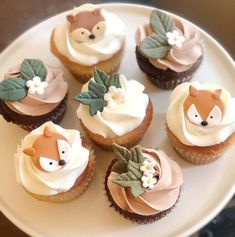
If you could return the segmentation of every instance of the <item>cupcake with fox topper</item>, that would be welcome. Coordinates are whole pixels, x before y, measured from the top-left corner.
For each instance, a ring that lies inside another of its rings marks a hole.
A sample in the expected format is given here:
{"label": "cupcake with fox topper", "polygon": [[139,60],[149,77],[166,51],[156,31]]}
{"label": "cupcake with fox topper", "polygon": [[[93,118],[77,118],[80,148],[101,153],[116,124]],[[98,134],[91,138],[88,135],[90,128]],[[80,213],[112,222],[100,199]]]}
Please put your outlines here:
{"label": "cupcake with fox topper", "polygon": [[59,69],[45,64],[40,59],[25,59],[21,64],[9,70],[5,75],[5,79],[0,82],[0,113],[6,121],[11,122],[18,125],[26,130],[30,131],[33,129],[38,127],[46,121],[52,121],[55,123],[59,123],[62,119],[65,113],[66,107],[66,96],[68,89],[67,81],[63,77],[63,72]]}
{"label": "cupcake with fox topper", "polygon": [[91,145],[85,138],[81,138],[78,130],[65,129],[51,122],[47,122],[38,128],[34,130],[24,138],[19,146],[15,155],[15,164],[17,181],[25,190],[29,194],[33,197],[41,201],[46,201],[58,203],[71,201],[76,198],[87,188],[93,174],[94,168],[94,157]]}
{"label": "cupcake with fox topper", "polygon": [[77,111],[77,115],[80,120],[82,127],[89,137],[99,146],[106,150],[112,150],[112,144],[116,143],[127,147],[131,147],[139,142],[143,136],[150,124],[152,119],[153,109],[152,104],[147,94],[144,93],[144,86],[135,80],[127,80],[124,75],[118,74],[113,74],[109,76],[99,69],[95,68],[93,77],[82,88],[81,93],[74,98],[81,103]]}
{"label": "cupcake with fox topper", "polygon": [[56,27],[51,36],[51,50],[79,81],[83,83],[87,82],[91,78],[94,67],[98,67],[109,74],[114,73],[119,67],[123,53],[125,36],[124,25],[120,19],[115,15],[105,10],[97,5],[89,4],[85,4],[73,9],[69,15],[67,15],[67,21],[62,25]]}
{"label": "cupcake with fox topper", "polygon": [[203,55],[202,41],[198,31],[194,26],[184,20],[174,16],[172,17],[161,11],[157,10],[153,10],[150,16],[150,23],[138,27],[136,34],[136,56],[139,67],[147,76],[153,84],[162,89],[173,89],[179,84],[190,80],[201,63]]}
{"label": "cupcake with fox topper", "polygon": [[112,207],[125,218],[133,222],[140,224],[145,224],[153,222],[163,217],[172,210],[178,200],[183,182],[183,176],[180,166],[174,161],[168,158],[164,152],[156,149],[144,148],[140,146],[136,146],[129,150],[114,143],[113,148],[115,158],[111,163],[106,173],[105,180],[105,190]]}
{"label": "cupcake with fox topper", "polygon": [[166,115],[167,123],[167,132],[170,140],[178,154],[185,160],[194,164],[206,164],[212,162],[222,156],[227,149],[233,144],[235,137],[235,98],[232,98],[229,92],[220,86],[215,84],[183,83],[175,88],[171,95],[169,108]]}

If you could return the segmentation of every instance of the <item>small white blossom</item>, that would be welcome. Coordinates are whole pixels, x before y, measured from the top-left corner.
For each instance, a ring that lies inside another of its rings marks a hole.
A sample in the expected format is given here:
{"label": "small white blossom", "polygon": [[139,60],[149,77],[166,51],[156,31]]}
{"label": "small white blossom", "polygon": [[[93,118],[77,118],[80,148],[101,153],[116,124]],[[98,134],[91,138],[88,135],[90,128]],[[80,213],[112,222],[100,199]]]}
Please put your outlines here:
{"label": "small white blossom", "polygon": [[108,105],[107,106],[111,108],[115,107],[117,105],[124,103],[125,92],[124,89],[120,88],[117,88],[113,86],[111,86],[110,88],[109,86],[109,90],[104,96],[104,100],[107,101]]}
{"label": "small white blossom", "polygon": [[146,188],[153,189],[155,184],[156,184],[157,180],[157,179],[153,177],[153,174],[147,174],[149,175],[145,175],[141,177],[142,185],[145,189]]}
{"label": "small white blossom", "polygon": [[183,45],[183,41],[184,43],[185,39],[182,35],[181,36],[177,30],[173,30],[173,32],[167,32],[166,34],[167,40],[170,45],[175,45],[179,48],[181,48]]}
{"label": "small white blossom", "polygon": [[154,168],[156,164],[156,161],[152,159],[151,160],[149,159],[145,159],[142,166],[141,165],[140,170],[145,174],[143,175],[154,174],[156,170]]}
{"label": "small white blossom", "polygon": [[42,95],[44,93],[44,89],[48,86],[47,82],[43,81],[42,83],[40,77],[36,76],[31,80],[29,80],[26,82],[26,86],[29,88],[28,91],[29,94],[35,94]]}

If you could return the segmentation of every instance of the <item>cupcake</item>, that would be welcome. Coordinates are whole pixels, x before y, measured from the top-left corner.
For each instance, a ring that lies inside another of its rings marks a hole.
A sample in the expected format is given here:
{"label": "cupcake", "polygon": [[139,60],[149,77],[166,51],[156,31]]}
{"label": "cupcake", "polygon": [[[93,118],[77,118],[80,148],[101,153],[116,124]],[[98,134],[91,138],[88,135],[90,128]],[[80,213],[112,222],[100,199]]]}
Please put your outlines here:
{"label": "cupcake", "polygon": [[115,158],[110,165],[105,177],[105,190],[112,207],[125,218],[133,222],[140,224],[144,224],[151,223],[163,217],[173,209],[179,197],[183,180],[182,172],[178,164],[174,161],[168,158],[166,154],[162,151],[148,148],[144,148],[140,146],[136,146],[130,150],[115,144],[113,148]]}
{"label": "cupcake", "polygon": [[202,85],[198,83],[191,84],[189,83],[183,83],[175,88],[171,95],[169,108],[166,115],[167,123],[167,132],[170,140],[178,154],[185,160],[194,164],[206,164],[212,162],[220,157],[229,147],[234,142],[235,136],[235,99],[231,97],[229,92],[225,89],[217,85],[208,83]]}
{"label": "cupcake", "polygon": [[124,49],[124,42],[125,38],[124,25],[122,21],[117,16],[112,13],[108,12],[97,5],[89,4],[85,4],[73,9],[66,19],[64,24],[56,27],[51,36],[51,50],[56,57],[63,63],[80,82],[85,83],[91,78],[94,67],[99,67],[107,73],[110,74],[116,71],[119,67]]}
{"label": "cupcake", "polygon": [[136,56],[139,67],[147,76],[153,84],[162,89],[172,89],[179,84],[188,81],[192,78],[193,74],[198,68],[201,63],[203,55],[203,51],[201,41],[198,30],[191,24],[177,17],[172,17],[158,10],[153,10],[150,17],[150,23],[138,27],[136,34]]}
{"label": "cupcake", "polygon": [[25,190],[29,195],[41,201],[45,201],[57,203],[68,202],[78,197],[87,187],[92,177],[94,166],[94,157],[91,145],[86,139],[80,137],[80,134],[78,130],[65,129],[48,121],[38,128],[34,130],[23,139],[20,146],[18,146],[17,152],[15,155],[15,164],[17,181]]}
{"label": "cupcake", "polygon": [[89,137],[99,146],[106,150],[112,150],[112,144],[115,143],[127,147],[131,147],[139,142],[149,126],[152,119],[153,109],[152,104],[147,94],[144,93],[144,86],[135,80],[127,80],[124,75],[114,74],[110,76],[106,74],[102,71],[96,68],[94,71],[94,76],[83,86],[80,94],[74,98],[80,102],[77,112],[77,115],[80,120],[82,127]]}
{"label": "cupcake", "polygon": [[5,79],[0,82],[0,113],[7,122],[11,122],[18,125],[26,130],[30,131],[38,127],[46,121],[52,121],[55,123],[59,123],[62,119],[65,113],[66,107],[66,96],[68,88],[67,82],[63,77],[63,72],[59,69],[44,64],[41,60],[35,59],[25,59],[21,64],[9,70],[9,72],[5,74]]}

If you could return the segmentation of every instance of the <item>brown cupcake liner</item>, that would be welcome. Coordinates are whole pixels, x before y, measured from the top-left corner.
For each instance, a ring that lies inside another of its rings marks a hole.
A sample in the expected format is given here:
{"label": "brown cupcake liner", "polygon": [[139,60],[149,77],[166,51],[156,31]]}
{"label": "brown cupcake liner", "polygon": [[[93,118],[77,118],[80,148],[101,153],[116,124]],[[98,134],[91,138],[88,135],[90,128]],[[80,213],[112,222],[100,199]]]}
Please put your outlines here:
{"label": "brown cupcake liner", "polygon": [[235,133],[234,133],[230,136],[223,142],[215,145],[203,147],[195,146],[189,146],[184,144],[180,142],[176,136],[170,131],[168,127],[167,128],[167,133],[168,137],[172,144],[175,150],[181,158],[190,163],[197,165],[202,165],[210,163],[220,158],[230,147],[233,143],[235,139]]}
{"label": "brown cupcake liner", "polygon": [[124,146],[128,148],[130,148],[139,143],[139,142],[142,138],[147,130],[152,120],[153,108],[151,101],[149,99],[149,103],[147,108],[145,117],[141,124],[136,128],[133,130],[121,136],[117,136],[112,138],[105,138],[102,136],[98,134],[96,134],[92,132],[83,124],[81,120],[80,121],[81,126],[88,136],[95,144],[103,149],[108,151],[112,151],[112,147],[113,143],[117,143],[119,145]]}
{"label": "brown cupcake liner", "polygon": [[27,131],[31,131],[42,125],[44,123],[48,121],[52,121],[52,122],[57,124],[60,123],[66,111],[66,96],[57,107],[50,112],[46,114],[38,116],[24,115],[18,113],[10,109],[4,101],[0,100],[0,113],[4,118],[7,122],[11,122],[18,125],[19,126]]}
{"label": "brown cupcake liner", "polygon": [[111,74],[117,71],[120,65],[121,60],[124,53],[124,48],[125,42],[123,42],[121,49],[117,52],[110,58],[106,60],[100,62],[96,64],[91,66],[87,66],[79,64],[69,60],[66,56],[62,55],[57,48],[54,41],[54,32],[52,32],[50,41],[50,45],[51,51],[61,62],[74,76],[78,81],[84,84],[85,83],[93,76],[93,71],[95,67],[96,67],[102,70],[108,74]]}
{"label": "brown cupcake liner", "polygon": [[91,145],[87,140],[86,138],[82,138],[82,142],[84,147],[86,147],[89,151],[90,152],[88,165],[84,171],[78,179],[76,181],[73,187],[69,190],[68,191],[59,193],[55,195],[43,196],[45,195],[38,195],[30,192],[25,189],[26,192],[34,198],[40,201],[45,201],[55,203],[63,203],[70,202],[79,197],[88,187],[91,181],[95,168],[95,159],[94,150],[93,150]]}
{"label": "brown cupcake liner", "polygon": [[200,65],[202,61],[203,56],[199,57],[199,59],[187,70],[183,72],[176,72],[170,69],[169,68],[165,70],[159,69],[153,66],[148,59],[149,58],[145,58],[140,52],[139,53],[138,46],[136,46],[136,56],[137,62],[140,68],[147,76],[152,83],[158,87],[162,89],[171,90],[175,88],[178,85],[184,82],[189,81],[190,81],[194,73],[198,68]]}
{"label": "brown cupcake liner", "polygon": [[116,162],[118,160],[113,160],[109,166],[105,176],[105,184],[104,182],[106,194],[111,207],[118,213],[123,217],[128,220],[134,223],[139,224],[149,224],[154,222],[162,218],[172,211],[172,209],[177,205],[179,198],[179,196],[175,204],[170,208],[166,210],[160,212],[153,215],[149,215],[147,216],[134,213],[124,210],[120,207],[117,204],[113,198],[110,192],[107,184],[108,178],[111,172],[112,167]]}

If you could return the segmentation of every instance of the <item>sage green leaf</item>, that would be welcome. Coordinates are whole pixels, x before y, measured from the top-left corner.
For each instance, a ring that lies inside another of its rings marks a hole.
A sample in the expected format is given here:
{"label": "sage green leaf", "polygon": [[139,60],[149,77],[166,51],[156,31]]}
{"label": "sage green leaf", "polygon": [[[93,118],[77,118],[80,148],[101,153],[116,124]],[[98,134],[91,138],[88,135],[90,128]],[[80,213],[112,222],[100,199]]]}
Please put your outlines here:
{"label": "sage green leaf", "polygon": [[97,112],[98,111],[102,112],[104,107],[108,104],[107,103],[103,98],[104,95],[106,90],[104,86],[93,81],[90,81],[88,86],[89,90],[88,92],[83,92],[78,96],[74,97],[74,99],[85,105],[89,105],[89,112],[91,116],[94,116]]}
{"label": "sage green leaf", "polygon": [[142,182],[140,180],[134,179],[132,174],[130,173],[132,172],[128,172],[120,175],[116,178],[112,180],[112,182],[117,184],[123,187],[130,187],[131,189],[132,194],[136,197],[140,195],[145,192],[145,188],[142,187]]}
{"label": "sage green leaf", "polygon": [[113,171],[120,174],[125,173],[129,170],[127,170],[127,164],[129,164],[125,161],[122,161],[120,160],[116,162],[112,167],[112,171]]}
{"label": "sage green leaf", "polygon": [[114,74],[110,76],[108,82],[108,88],[112,86],[113,86],[117,88],[121,88],[121,87],[119,76],[121,75],[118,74]]}
{"label": "sage green leaf", "polygon": [[143,163],[144,159],[143,154],[141,148],[141,146],[137,145],[139,146],[136,146],[131,149],[131,160],[134,162],[139,163]]}
{"label": "sage green leaf", "polygon": [[127,162],[130,158],[131,156],[130,151],[126,148],[119,145],[115,143],[112,146],[115,158],[119,160]]}
{"label": "sage green leaf", "polygon": [[168,43],[166,37],[161,35],[153,35],[145,38],[141,43],[139,49],[141,54],[145,57],[153,59],[161,59],[165,57],[169,51],[170,51],[171,47]]}
{"label": "sage green leaf", "polygon": [[150,17],[150,25],[152,29],[155,33],[159,33],[163,35],[164,35],[168,32],[172,32],[173,31],[175,27],[174,28],[174,23],[172,19],[169,15],[157,10],[153,10]]}
{"label": "sage green leaf", "polygon": [[25,59],[21,65],[20,70],[21,75],[23,79],[27,81],[27,80],[31,80],[36,76],[40,77],[41,81],[44,81],[46,77],[47,73],[46,68],[41,60],[35,59]]}
{"label": "sage green leaf", "polygon": [[101,70],[97,68],[95,68],[93,74],[95,82],[104,86],[105,86],[106,90],[107,93],[108,90],[108,83],[109,77],[106,73]]}
{"label": "sage green leaf", "polygon": [[0,82],[0,99],[8,101],[15,101],[20,100],[27,96],[27,92],[26,83],[22,78],[10,78]]}
{"label": "sage green leaf", "polygon": [[143,193],[145,190],[146,189],[142,187],[141,176],[142,178],[142,173],[140,169],[141,163],[137,163],[132,161],[133,160],[129,160],[127,166],[127,168],[128,172],[120,174],[117,178],[113,179],[113,182],[121,186],[126,187],[130,187],[131,189],[132,194],[136,197]]}

